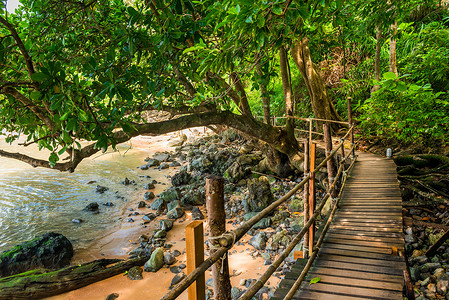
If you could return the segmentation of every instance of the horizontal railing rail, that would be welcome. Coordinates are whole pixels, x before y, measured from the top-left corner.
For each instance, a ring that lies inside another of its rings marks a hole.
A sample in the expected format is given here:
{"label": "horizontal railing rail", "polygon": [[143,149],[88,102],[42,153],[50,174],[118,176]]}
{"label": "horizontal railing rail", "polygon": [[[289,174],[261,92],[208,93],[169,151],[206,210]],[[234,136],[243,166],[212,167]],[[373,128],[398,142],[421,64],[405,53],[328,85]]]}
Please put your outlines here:
{"label": "horizontal railing rail", "polygon": [[[273,263],[268,268],[266,272],[254,283],[248,289],[239,299],[248,300],[252,298],[263,286],[280,265],[283,263],[293,249],[303,238],[309,229],[315,222],[329,198],[333,200],[332,195],[336,188],[340,177],[344,174],[343,182],[346,183],[347,173],[352,167],[356,159],[353,153],[355,146],[353,139],[354,126],[347,122],[342,122],[338,121],[334,123],[350,124],[349,128],[345,135],[340,139],[340,143],[311,171],[306,174],[301,182],[299,183],[283,196],[268,206],[256,215],[233,230],[225,233],[218,238],[214,237],[218,241],[219,245],[211,255],[206,259],[194,270],[189,274],[161,299],[164,300],[170,300],[175,299],[182,293],[204,273],[208,269],[217,262],[257,223],[287,201],[309,182],[312,177],[332,159],[335,157],[340,148],[344,147],[344,142],[346,138],[351,137],[351,151],[346,155],[344,155],[340,161],[337,173],[325,196],[321,199],[321,203],[313,212],[300,232],[294,237],[292,241]],[[341,189],[336,201],[332,201],[330,216],[320,237],[317,243],[313,248],[313,252],[308,261],[309,268],[316,256],[325,234],[329,226],[338,204],[338,200],[341,194]],[[327,120],[311,118],[303,118],[293,117],[296,119],[308,121],[314,120],[325,122],[331,122],[331,120]],[[345,172],[345,164],[351,155],[353,159],[350,167]],[[301,274],[303,278],[293,286],[297,289],[292,293],[294,294],[306,275],[307,271],[305,271],[305,275]],[[311,133],[311,127],[310,125],[309,136]]]}

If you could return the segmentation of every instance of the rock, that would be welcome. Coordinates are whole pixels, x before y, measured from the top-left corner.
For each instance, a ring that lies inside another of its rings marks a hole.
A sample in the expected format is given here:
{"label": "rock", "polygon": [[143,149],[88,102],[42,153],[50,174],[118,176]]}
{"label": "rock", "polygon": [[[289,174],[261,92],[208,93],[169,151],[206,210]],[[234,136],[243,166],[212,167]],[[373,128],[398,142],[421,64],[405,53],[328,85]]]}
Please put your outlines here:
{"label": "rock", "polygon": [[173,266],[169,268],[171,272],[175,274],[180,273],[183,271],[177,266]]}
{"label": "rock", "polygon": [[184,264],[180,264],[179,267],[181,269],[185,269],[186,267],[186,265]]}
{"label": "rock", "polygon": [[303,199],[299,197],[294,197],[291,201],[288,206],[290,212],[302,212],[303,210]]}
{"label": "rock", "polygon": [[134,219],[130,218],[128,218],[127,221],[128,222],[133,223],[131,222],[135,222]]}
{"label": "rock", "polygon": [[159,166],[161,162],[159,160],[155,159],[148,159],[147,162],[148,167],[154,167]]}
{"label": "rock", "polygon": [[170,284],[169,290],[170,289],[171,289],[178,283],[183,279],[185,278],[185,274],[183,273],[175,275]]}
{"label": "rock", "polygon": [[198,207],[194,206],[191,211],[192,213],[192,220],[203,220],[205,218],[203,214]]}
{"label": "rock", "polygon": [[238,182],[244,178],[249,174],[250,170],[249,168],[245,168],[237,162],[233,162],[226,170],[223,176],[228,179],[234,183]]}
{"label": "rock", "polygon": [[82,210],[85,211],[90,211],[94,212],[99,210],[99,204],[97,202],[93,202],[89,204]]}
{"label": "rock", "polygon": [[8,276],[20,273],[39,268],[54,269],[59,269],[68,265],[73,255],[73,248],[71,242],[64,236],[60,234],[52,232],[49,232],[14,247],[10,250],[0,253],[0,277]]}
{"label": "rock", "polygon": [[96,192],[100,194],[102,194],[106,191],[110,189],[108,188],[103,186],[97,185],[96,188]]}
{"label": "rock", "polygon": [[174,161],[170,163],[169,166],[173,167],[177,167],[181,166],[181,162],[180,164],[178,161]]}
{"label": "rock", "polygon": [[[252,227],[254,229],[264,229],[270,227],[272,223],[272,220],[269,218],[263,218]],[[256,212],[252,212],[245,214],[243,217],[245,221],[247,221],[259,213]]]}
{"label": "rock", "polygon": [[420,277],[420,273],[419,269],[414,267],[410,267],[410,275],[413,282],[414,282],[418,281]]}
{"label": "rock", "polygon": [[174,222],[173,220],[165,219],[161,219],[159,222],[159,229],[163,230],[167,232],[173,228],[173,224]]}
{"label": "rock", "polygon": [[147,192],[144,194],[144,200],[151,200],[155,198],[155,194],[151,191]]}
{"label": "rock", "polygon": [[181,255],[182,253],[178,250],[174,250],[173,253],[174,256],[177,257]]}
{"label": "rock", "polygon": [[110,202],[106,202],[101,205],[103,205],[109,207],[115,206],[114,205],[114,203]]}
{"label": "rock", "polygon": [[113,294],[108,295],[106,299],[107,300],[114,300],[118,298],[119,296],[119,294],[115,293],[111,293]]}
{"label": "rock", "polygon": [[175,263],[176,261],[176,259],[173,254],[172,254],[168,252],[167,252],[165,253],[164,254],[164,263],[167,265],[171,265]]}
{"label": "rock", "polygon": [[179,192],[177,188],[175,187],[171,187],[160,194],[159,197],[165,200],[167,203],[175,200],[179,200]]}
{"label": "rock", "polygon": [[149,189],[154,189],[155,187],[156,186],[152,183],[147,183],[144,187],[144,189],[151,190]]}
{"label": "rock", "polygon": [[72,218],[72,223],[79,224],[83,222],[84,222],[84,220],[77,218],[73,219]]}
{"label": "rock", "polygon": [[267,247],[267,249],[272,250],[278,250],[280,246],[286,247],[289,243],[290,242],[290,238],[288,235],[288,234],[287,230],[284,229],[273,235],[269,244]]}
{"label": "rock", "polygon": [[160,164],[158,168],[160,170],[167,169],[169,168],[169,164],[165,162],[164,162]]}
{"label": "rock", "polygon": [[163,251],[161,247],[155,249],[151,255],[150,259],[146,262],[144,266],[144,270],[147,272],[156,272],[163,267],[164,263],[164,255]]}
{"label": "rock", "polygon": [[170,219],[176,219],[181,218],[184,214],[185,213],[183,209],[181,207],[177,207],[167,212],[167,218]]}
{"label": "rock", "polygon": [[231,290],[231,298],[234,299],[238,299],[242,294],[242,289],[236,287],[232,287]]}
{"label": "rock", "polygon": [[445,274],[443,274],[437,279],[438,281],[436,287],[437,292],[442,295],[446,295],[448,293],[449,285],[449,275]]}
{"label": "rock", "polygon": [[173,186],[177,186],[186,185],[190,183],[190,181],[192,178],[191,174],[184,170],[180,172],[179,172],[172,177],[171,180]]}
{"label": "rock", "polygon": [[294,232],[295,232],[299,233],[302,229],[304,225],[304,215],[302,215],[297,218],[296,217],[290,225],[290,226]]}
{"label": "rock", "polygon": [[265,232],[260,232],[258,233],[250,239],[248,243],[258,250],[264,250],[266,246],[267,238]]}
{"label": "rock", "polygon": [[142,220],[147,221],[151,221],[155,219],[156,217],[156,215],[152,213],[147,213],[149,214],[145,214],[142,218]]}
{"label": "rock", "polygon": [[248,185],[248,194],[245,200],[244,204],[245,212],[258,212],[264,209],[274,201],[274,197],[273,197],[268,179],[264,176],[261,176],[250,181]]}
{"label": "rock", "polygon": [[149,165],[147,164],[143,164],[145,165],[141,165],[139,168],[142,170],[148,170],[149,169]]}
{"label": "rock", "polygon": [[205,197],[204,193],[199,190],[195,189],[191,188],[193,189],[188,190],[183,196],[181,200],[181,202],[187,205],[191,205],[195,206],[204,204],[205,202]]}
{"label": "rock", "polygon": [[138,210],[140,208],[145,208],[147,206],[145,202],[143,201],[139,201],[137,206]]}
{"label": "rock", "polygon": [[155,200],[151,203],[150,208],[153,210],[162,210],[165,204],[164,199],[160,198],[159,198]]}
{"label": "rock", "polygon": [[143,279],[142,272],[143,274],[143,269],[141,267],[135,266],[129,269],[127,274],[130,279],[133,280],[141,280]]}
{"label": "rock", "polygon": [[239,138],[239,136],[237,132],[233,129],[227,129],[221,133],[222,140],[220,141],[223,143],[232,142]]}
{"label": "rock", "polygon": [[124,181],[120,182],[124,185],[128,185],[135,184],[135,181],[133,180],[131,180],[127,178],[125,178]]}
{"label": "rock", "polygon": [[439,263],[426,263],[420,267],[420,272],[423,273],[432,272],[438,268],[441,268],[441,264]]}
{"label": "rock", "polygon": [[406,243],[410,243],[410,244],[415,242],[416,240],[416,238],[412,235],[406,235],[405,234],[404,239]]}
{"label": "rock", "polygon": [[158,239],[159,238],[165,238],[167,234],[168,233],[164,230],[156,230],[154,234],[154,238]]}
{"label": "rock", "polygon": [[170,155],[166,153],[155,153],[157,154],[153,155],[153,159],[163,162],[165,162],[169,161],[169,159]]}
{"label": "rock", "polygon": [[175,208],[181,207],[182,203],[178,200],[175,200],[167,204],[167,210],[169,211],[174,209]]}

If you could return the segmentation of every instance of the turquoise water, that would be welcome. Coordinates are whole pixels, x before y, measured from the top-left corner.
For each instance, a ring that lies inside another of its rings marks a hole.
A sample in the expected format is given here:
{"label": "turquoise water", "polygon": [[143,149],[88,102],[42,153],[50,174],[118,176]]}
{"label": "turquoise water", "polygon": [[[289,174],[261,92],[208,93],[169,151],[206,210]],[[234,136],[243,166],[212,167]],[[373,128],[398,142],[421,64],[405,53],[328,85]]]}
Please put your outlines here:
{"label": "turquoise water", "polygon": [[[118,153],[99,154],[82,162],[74,173],[69,173],[43,168],[33,168],[28,165],[18,161],[0,157],[0,252],[7,250],[17,244],[49,231],[53,231],[63,234],[73,243],[75,250],[85,248],[108,229],[114,226],[118,226],[128,201],[140,199],[142,195],[142,187],[146,180],[138,176],[143,172],[135,168],[142,164],[149,151],[134,149],[126,152],[128,145],[123,145]],[[92,202],[98,202],[100,206],[100,214],[82,211],[85,206]],[[136,181],[138,186],[124,186],[121,182],[126,177]],[[103,195],[95,192],[97,184],[110,188]],[[76,224],[71,221],[77,217],[85,221],[80,224]],[[109,207],[100,205],[105,202],[112,202],[115,206]],[[91,180],[96,182],[88,184]]]}

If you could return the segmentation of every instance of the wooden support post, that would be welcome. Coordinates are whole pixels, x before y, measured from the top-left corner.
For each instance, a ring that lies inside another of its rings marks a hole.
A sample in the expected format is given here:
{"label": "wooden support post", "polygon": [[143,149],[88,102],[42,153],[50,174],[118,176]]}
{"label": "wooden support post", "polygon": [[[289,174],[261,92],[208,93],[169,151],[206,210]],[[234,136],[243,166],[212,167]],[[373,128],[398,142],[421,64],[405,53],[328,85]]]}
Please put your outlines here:
{"label": "wooden support post", "polygon": [[[311,177],[309,183],[309,216],[312,216],[314,212],[316,203],[315,190],[315,175],[311,173]],[[316,144],[311,142],[310,147],[310,172],[313,172],[315,170],[316,154]],[[310,226],[308,234],[309,244],[308,249],[310,254],[313,252],[314,240],[315,226],[315,222]]]}
{"label": "wooden support post", "polygon": [[[329,123],[325,123],[323,124],[323,128],[325,147],[325,153],[326,157],[330,155],[332,151],[332,145],[331,128]],[[329,189],[333,184],[335,180],[336,172],[336,170],[335,163],[333,158],[332,158],[327,161],[328,180],[329,182]],[[335,198],[337,194],[335,188],[334,190],[331,194],[331,200]]]}
{"label": "wooden support post", "polygon": [[[303,204],[304,214],[304,226],[306,225],[309,219],[309,182],[307,182],[304,186]],[[306,139],[304,143],[304,175],[305,177],[309,175],[310,170],[309,166],[310,160],[309,153],[310,141]],[[303,241],[303,258],[308,258],[308,234],[307,232],[304,236]]]}
{"label": "wooden support post", "polygon": [[[210,227],[210,237],[215,237],[220,236],[225,232],[226,218],[224,204],[224,179],[219,176],[210,176],[206,178],[206,204],[209,227]],[[231,287],[229,275],[229,270],[227,252],[220,261],[215,263],[212,267],[213,286],[215,299],[220,300],[231,300]],[[220,246],[217,240],[216,243],[210,243],[211,248],[210,252],[211,256],[216,250],[213,249],[214,246]]]}
{"label": "wooden support post", "polygon": [[[347,100],[348,117],[348,121],[350,128],[353,126],[352,106],[351,103],[351,97],[348,97]],[[351,144],[351,148],[353,148],[354,144],[354,131],[353,129],[350,135]],[[352,152],[352,156],[354,159],[355,155],[355,149],[353,149]]]}
{"label": "wooden support post", "polygon": [[342,160],[345,158],[345,153],[344,142],[345,142],[344,138],[341,138],[340,141],[342,144],[341,150]]}
{"label": "wooden support post", "polygon": [[[187,274],[189,274],[199,266],[204,260],[204,242],[203,225],[203,221],[197,220],[187,225],[185,230],[186,236],[186,244],[187,270]],[[205,275],[206,274],[202,273],[195,282],[188,287],[188,300],[205,300]]]}

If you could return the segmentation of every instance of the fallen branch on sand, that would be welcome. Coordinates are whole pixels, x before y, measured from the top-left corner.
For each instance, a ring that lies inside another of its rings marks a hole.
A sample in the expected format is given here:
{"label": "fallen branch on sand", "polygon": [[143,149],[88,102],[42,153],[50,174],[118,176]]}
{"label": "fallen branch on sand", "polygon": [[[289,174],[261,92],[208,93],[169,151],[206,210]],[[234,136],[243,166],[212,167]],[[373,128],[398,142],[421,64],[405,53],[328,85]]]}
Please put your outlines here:
{"label": "fallen branch on sand", "polygon": [[105,259],[97,260],[87,263],[81,265],[68,267],[57,271],[51,271],[44,269],[38,269],[7,277],[0,278],[0,299],[34,299],[47,297],[56,295],[86,286],[88,285],[122,273],[134,266],[142,266],[150,257],[140,257],[124,261],[117,259]]}

